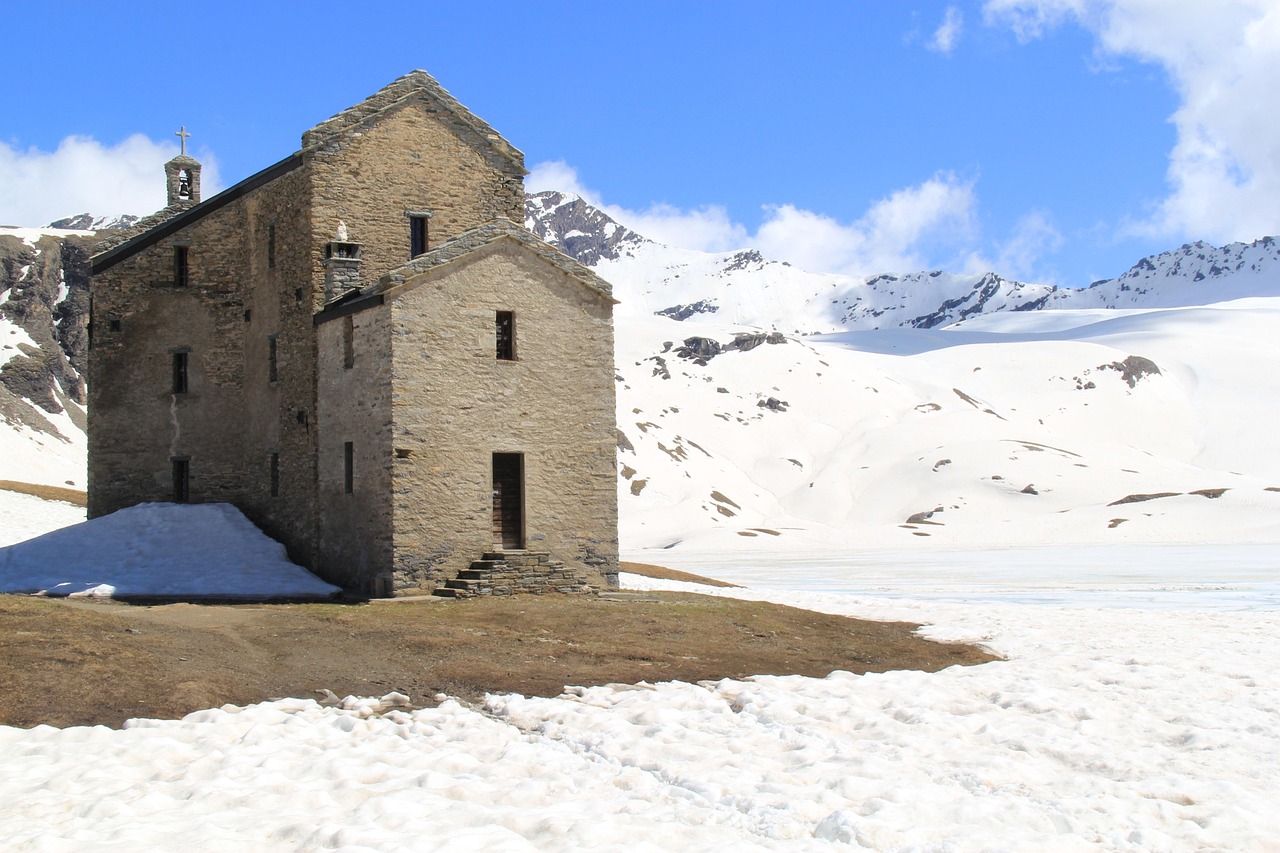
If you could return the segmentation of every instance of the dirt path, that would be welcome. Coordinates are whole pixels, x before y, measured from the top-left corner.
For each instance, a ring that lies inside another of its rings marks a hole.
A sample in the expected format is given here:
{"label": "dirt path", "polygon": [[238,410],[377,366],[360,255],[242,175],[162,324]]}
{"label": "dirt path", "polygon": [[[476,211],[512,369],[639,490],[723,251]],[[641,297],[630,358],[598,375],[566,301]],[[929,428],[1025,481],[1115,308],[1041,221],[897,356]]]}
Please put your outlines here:
{"label": "dirt path", "polygon": [[864,622],[768,604],[677,593],[632,595],[628,600],[555,595],[450,601],[440,600],[354,604],[169,604],[152,606],[0,596],[0,724],[16,726],[102,724],[117,726],[130,717],[169,718],[228,703],[242,705],[284,696],[315,697],[326,688],[341,696],[405,692],[419,705],[431,705],[437,692],[472,700],[492,691],[557,696],[565,686],[671,680],[695,681],[762,674],[825,675],[834,670],[938,669],[993,660],[988,654],[968,646],[938,644],[918,638],[909,624]]}

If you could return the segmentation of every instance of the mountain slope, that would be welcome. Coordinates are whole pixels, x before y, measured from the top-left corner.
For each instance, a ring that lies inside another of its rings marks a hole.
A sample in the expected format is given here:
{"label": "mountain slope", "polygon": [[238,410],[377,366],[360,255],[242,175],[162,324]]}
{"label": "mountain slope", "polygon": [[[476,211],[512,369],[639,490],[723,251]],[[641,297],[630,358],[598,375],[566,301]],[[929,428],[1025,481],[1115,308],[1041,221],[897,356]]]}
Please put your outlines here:
{"label": "mountain slope", "polygon": [[993,274],[967,276],[933,272],[856,279],[807,273],[747,251],[713,254],[665,247],[636,235],[571,195],[540,194],[529,198],[530,226],[613,281],[618,298],[619,458],[624,547],[632,548],[758,549],[911,548],[1086,542],[1280,540],[1280,451],[1270,434],[1280,390],[1280,352],[1272,343],[1280,300],[1263,299],[1208,308],[1186,307],[1246,295],[1280,295],[1275,240],[1217,248],[1196,244],[1145,259],[1123,275],[1078,292],[1010,281]]}
{"label": "mountain slope", "polygon": [[88,259],[93,241],[91,232],[56,229],[0,228],[0,418],[5,428],[0,428],[0,479],[85,489],[84,457],[86,424],[84,374],[87,353]]}

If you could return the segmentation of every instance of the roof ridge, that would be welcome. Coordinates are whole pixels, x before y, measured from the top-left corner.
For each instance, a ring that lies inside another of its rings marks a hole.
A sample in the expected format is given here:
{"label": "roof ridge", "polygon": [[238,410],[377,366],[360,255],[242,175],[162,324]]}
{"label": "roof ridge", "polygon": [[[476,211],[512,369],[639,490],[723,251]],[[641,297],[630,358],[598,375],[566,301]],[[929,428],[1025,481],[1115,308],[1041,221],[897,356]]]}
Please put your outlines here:
{"label": "roof ridge", "polygon": [[426,93],[472,131],[490,144],[498,152],[522,168],[525,155],[490,125],[462,104],[425,70],[415,69],[391,82],[360,102],[345,109],[328,119],[319,123],[302,134],[302,147],[306,149],[321,145],[339,134],[395,107],[417,94]]}

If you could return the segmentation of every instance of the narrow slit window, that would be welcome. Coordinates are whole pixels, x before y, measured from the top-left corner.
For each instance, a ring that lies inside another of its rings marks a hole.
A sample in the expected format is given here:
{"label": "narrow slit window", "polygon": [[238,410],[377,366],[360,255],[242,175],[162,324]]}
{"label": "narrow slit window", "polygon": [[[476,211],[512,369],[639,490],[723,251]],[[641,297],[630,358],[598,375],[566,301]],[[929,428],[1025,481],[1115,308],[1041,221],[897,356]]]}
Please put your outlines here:
{"label": "narrow slit window", "polygon": [[188,503],[190,496],[190,476],[189,457],[171,457],[173,489],[172,499],[174,503]]}
{"label": "narrow slit window", "polygon": [[280,493],[280,477],[279,456],[279,452],[273,452],[269,454],[269,482],[270,496],[274,497],[278,497]]}
{"label": "narrow slit window", "polygon": [[270,383],[275,383],[278,379],[278,349],[277,338],[274,334],[268,337],[268,378]]}
{"label": "narrow slit window", "polygon": [[188,375],[188,359],[189,353],[185,352],[172,353],[172,393],[177,394],[187,393],[189,388]]}
{"label": "narrow slit window", "polygon": [[349,315],[343,318],[343,365],[344,369],[351,369],[354,365],[354,330],[353,317]]}
{"label": "narrow slit window", "polygon": [[273,223],[268,225],[267,248],[267,262],[268,268],[274,268],[276,265],[276,227]]}
{"label": "narrow slit window", "polygon": [[344,442],[344,494],[353,494],[354,478],[353,462],[354,464],[353,442]]}
{"label": "narrow slit window", "polygon": [[413,215],[409,216],[410,228],[411,258],[424,254],[428,249],[428,228],[429,218],[421,215]]}
{"label": "narrow slit window", "polygon": [[514,313],[509,311],[497,311],[496,316],[496,359],[506,361],[513,361],[516,357],[515,340]]}
{"label": "narrow slit window", "polygon": [[174,287],[184,287],[188,286],[189,280],[189,256],[188,247],[184,246],[176,246],[174,249]]}

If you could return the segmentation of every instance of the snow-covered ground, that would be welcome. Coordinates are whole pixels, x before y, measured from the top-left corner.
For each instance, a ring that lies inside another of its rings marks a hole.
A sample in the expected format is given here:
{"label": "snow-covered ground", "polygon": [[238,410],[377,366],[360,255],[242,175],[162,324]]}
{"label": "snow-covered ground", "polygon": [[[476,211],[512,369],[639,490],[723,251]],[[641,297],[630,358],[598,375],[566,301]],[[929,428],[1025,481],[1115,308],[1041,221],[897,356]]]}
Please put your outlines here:
{"label": "snow-covered ground", "polygon": [[[994,592],[976,573],[966,582],[938,566],[974,566],[971,556],[900,556],[897,571],[947,586],[946,600],[877,593],[857,578],[865,569],[775,560],[776,575],[726,561],[720,575],[768,584],[747,589],[699,591],[772,600],[827,612],[924,622],[928,637],[981,642],[1008,660],[933,673],[833,674],[826,678],[760,677],[739,681],[575,688],[554,699],[491,695],[479,709],[448,701],[433,710],[384,710],[369,700],[331,709],[300,699],[198,712],[180,721],[135,721],[126,728],[0,730],[0,836],[12,850],[652,850],[822,850],[861,846],[882,850],[949,851],[1010,850],[1280,850],[1280,670],[1274,665],[1280,618],[1274,599],[1185,595],[1124,609],[1063,584],[1048,605]],[[1094,572],[1113,578],[1160,576],[1235,583],[1275,553],[1134,547],[1120,551],[1079,549],[1075,555]],[[996,577],[1037,570],[1025,552],[1009,550],[984,555]],[[674,586],[625,575],[628,587]],[[1046,574],[1070,580],[1064,560]]]}
{"label": "snow-covered ground", "polygon": [[1272,297],[1174,309],[1005,312],[980,316],[943,329],[891,329],[799,338],[716,355],[703,363],[677,354],[684,339],[697,334],[725,345],[743,330],[705,317],[682,322],[638,317],[619,324],[619,427],[626,439],[619,453],[623,544],[655,551],[658,563],[667,548],[791,554],[807,550],[944,549],[1090,543],[1280,542],[1280,443],[1275,440],[1276,401],[1280,399],[1280,299]]}
{"label": "snow-covered ground", "polygon": [[[230,504],[142,504],[85,522],[81,508],[0,491],[0,507],[29,512],[42,521],[22,520],[1,535],[16,542],[0,549],[0,592],[87,596],[167,596],[233,598],[292,597],[327,597],[339,591],[288,560],[284,547],[264,534]],[[28,539],[43,521],[49,532]]]}

